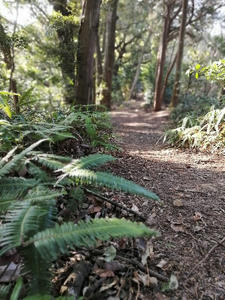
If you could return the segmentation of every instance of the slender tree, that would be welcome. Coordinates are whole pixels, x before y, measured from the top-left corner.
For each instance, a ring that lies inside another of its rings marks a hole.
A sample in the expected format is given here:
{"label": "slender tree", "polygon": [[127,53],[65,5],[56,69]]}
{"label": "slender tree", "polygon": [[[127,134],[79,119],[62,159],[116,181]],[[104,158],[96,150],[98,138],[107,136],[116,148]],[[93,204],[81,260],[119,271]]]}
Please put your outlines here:
{"label": "slender tree", "polygon": [[103,97],[101,101],[101,104],[105,105],[109,110],[111,107],[111,101],[112,83],[113,73],[115,54],[115,36],[116,28],[117,14],[118,0],[110,0],[108,9],[107,18],[106,29],[105,50],[104,62],[103,79],[105,86],[103,90]]}
{"label": "slender tree", "polygon": [[164,18],[164,22],[161,40],[158,52],[157,62],[156,75],[155,83],[154,102],[154,111],[158,111],[161,110],[161,107],[164,95],[162,94],[163,82],[163,76],[165,67],[166,57],[167,48],[169,40],[171,29],[171,25],[179,13],[180,8],[178,5],[178,9],[173,13],[176,4],[176,0],[170,0],[168,1],[164,1],[164,7],[165,13]]}
{"label": "slender tree", "polygon": [[182,17],[179,34],[179,38],[177,54],[176,59],[176,68],[174,85],[173,89],[173,93],[171,101],[172,108],[173,107],[177,106],[179,94],[180,89],[181,69],[183,56],[183,52],[185,35],[186,22],[187,18],[188,4],[188,0],[183,0],[182,3]]}
{"label": "slender tree", "polygon": [[96,45],[98,30],[99,19],[101,0],[85,0],[83,3],[83,11],[79,33],[78,41],[77,64],[77,88],[76,103],[83,105],[92,104],[95,98],[93,94],[94,90],[95,92],[94,85],[95,81],[94,80],[94,56]]}

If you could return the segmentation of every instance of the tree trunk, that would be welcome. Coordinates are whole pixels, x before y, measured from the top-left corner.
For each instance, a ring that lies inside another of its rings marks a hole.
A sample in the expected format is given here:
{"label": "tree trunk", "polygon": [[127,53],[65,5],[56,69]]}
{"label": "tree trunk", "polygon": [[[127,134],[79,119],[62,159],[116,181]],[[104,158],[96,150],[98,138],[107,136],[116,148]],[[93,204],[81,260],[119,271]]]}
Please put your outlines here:
{"label": "tree trunk", "polygon": [[179,41],[177,55],[176,64],[175,83],[174,81],[173,93],[171,101],[171,106],[174,107],[178,104],[179,95],[180,89],[181,69],[182,65],[183,53],[184,44],[185,32],[187,16],[188,6],[188,0],[183,0],[182,3],[182,17],[180,29],[179,34]]}
{"label": "tree trunk", "polygon": [[145,51],[151,36],[152,32],[153,31],[149,31],[148,35],[145,42],[140,54],[137,69],[136,67],[136,71],[133,82],[132,83],[129,96],[128,100],[131,100],[132,96],[138,80],[140,74],[141,66],[141,65],[143,61]]}
{"label": "tree trunk", "polygon": [[[75,102],[75,62],[75,56],[74,33],[74,25],[68,21],[64,21],[62,25],[56,29],[59,42],[60,62],[60,66],[64,84],[65,85],[64,92],[64,98],[66,103],[71,104]],[[53,4],[53,7],[56,12],[60,12],[64,16],[68,16],[71,14],[67,6],[67,0],[49,0],[50,3]]]}
{"label": "tree trunk", "polygon": [[161,40],[161,44],[159,48],[157,62],[156,78],[155,82],[154,103],[154,111],[158,111],[161,110],[162,100],[162,94],[161,94],[163,82],[163,75],[165,64],[166,57],[166,53],[170,28],[170,8],[172,8],[168,5],[166,5],[166,13],[164,23],[163,32]]}
{"label": "tree trunk", "polygon": [[6,68],[12,72],[10,72],[9,85],[9,91],[10,91],[15,94],[13,95],[14,107],[16,114],[20,114],[19,99],[17,93],[17,83],[15,79],[13,78],[14,68],[15,70],[14,59],[14,51],[12,51],[11,47],[11,43],[9,38],[5,32],[4,28],[0,22],[0,50],[3,54],[5,65],[6,63]]}
{"label": "tree trunk", "polygon": [[94,78],[93,79],[94,71],[94,55],[96,47],[96,40],[98,32],[99,17],[100,11],[101,0],[85,0],[83,7],[83,16],[80,27],[79,34],[78,42],[77,63],[77,92],[76,103],[83,105],[92,104],[95,98],[93,94]]}
{"label": "tree trunk", "polygon": [[105,51],[104,63],[103,80],[105,84],[105,87],[103,91],[103,99],[101,100],[101,104],[105,105],[109,110],[111,107],[111,100],[112,84],[114,61],[115,55],[114,57],[115,47],[115,34],[116,28],[117,14],[118,0],[111,0],[109,3],[109,8],[107,16],[106,32]]}

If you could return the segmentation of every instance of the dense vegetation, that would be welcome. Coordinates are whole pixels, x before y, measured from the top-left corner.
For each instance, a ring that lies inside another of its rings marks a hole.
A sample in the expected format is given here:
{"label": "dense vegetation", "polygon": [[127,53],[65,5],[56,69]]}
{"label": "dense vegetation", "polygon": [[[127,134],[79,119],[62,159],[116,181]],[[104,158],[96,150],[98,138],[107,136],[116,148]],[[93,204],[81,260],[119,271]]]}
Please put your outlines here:
{"label": "dense vegetation", "polygon": [[[156,201],[160,200],[156,194],[130,181],[97,168],[117,159],[110,154],[119,147],[115,144],[108,110],[117,105],[123,105],[132,99],[141,100],[153,111],[158,111],[168,105],[171,110],[171,127],[165,134],[165,141],[176,147],[185,147],[225,153],[225,62],[223,58],[225,51],[224,37],[206,31],[205,24],[213,24],[215,17],[220,17],[223,2],[206,0],[196,1],[106,0],[68,1],[64,0],[10,1],[5,0],[0,3],[16,14],[13,20],[0,12],[0,219],[0,254],[3,259],[8,256],[17,257],[22,267],[16,280],[11,280],[0,287],[0,299],[53,299],[75,299],[71,297],[59,297],[51,289],[51,282],[58,257],[68,257],[73,249],[85,247],[94,247],[99,240],[105,241],[111,238],[150,236],[157,235],[157,231],[150,229],[144,224],[116,218],[105,218],[86,220],[84,216],[79,216],[79,208],[85,201],[87,191],[97,193],[107,188],[144,197]],[[20,17],[29,8],[31,13],[30,22],[22,23]],[[62,215],[62,208],[70,213]]]}

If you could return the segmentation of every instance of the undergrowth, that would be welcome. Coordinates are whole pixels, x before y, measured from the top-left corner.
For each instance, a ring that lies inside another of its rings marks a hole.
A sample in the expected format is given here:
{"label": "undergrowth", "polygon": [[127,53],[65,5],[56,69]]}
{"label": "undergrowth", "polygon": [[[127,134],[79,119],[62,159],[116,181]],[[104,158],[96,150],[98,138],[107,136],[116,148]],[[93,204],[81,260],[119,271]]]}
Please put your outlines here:
{"label": "undergrowth", "polygon": [[192,97],[184,97],[183,101],[171,112],[171,119],[175,128],[168,130],[165,134],[164,141],[175,147],[181,147],[224,152],[225,146],[225,99],[219,99],[221,100],[206,98],[196,98]]}
{"label": "undergrowth", "polygon": [[[51,116],[53,121],[47,118],[40,120],[40,115],[36,114],[35,121],[31,122],[30,117],[19,116],[1,120],[0,126],[0,141],[1,145],[0,172],[0,256],[10,255],[10,251],[14,251],[19,258],[21,269],[19,277],[15,285],[0,286],[0,299],[7,299],[10,294],[10,299],[24,299],[29,300],[50,299],[52,271],[50,271],[52,264],[60,255],[68,255],[72,249],[79,247],[93,247],[99,239],[105,241],[114,237],[118,238],[123,237],[151,236],[157,233],[143,224],[133,222],[123,219],[94,219],[87,222],[80,220],[76,225],[71,219],[67,220],[58,218],[61,200],[73,214],[84,200],[84,187],[88,187],[88,189],[104,187],[139,195],[154,200],[159,200],[157,195],[132,182],[105,172],[98,171],[95,169],[116,159],[112,156],[98,153],[79,158],[75,158],[55,154],[53,150],[58,141],[81,138],[86,134],[94,145],[107,146],[101,142],[100,132],[109,128],[108,117],[99,112],[91,112],[73,111],[71,112],[58,112]],[[70,297],[58,297],[57,299],[73,299]],[[103,125],[102,120],[107,120]]]}

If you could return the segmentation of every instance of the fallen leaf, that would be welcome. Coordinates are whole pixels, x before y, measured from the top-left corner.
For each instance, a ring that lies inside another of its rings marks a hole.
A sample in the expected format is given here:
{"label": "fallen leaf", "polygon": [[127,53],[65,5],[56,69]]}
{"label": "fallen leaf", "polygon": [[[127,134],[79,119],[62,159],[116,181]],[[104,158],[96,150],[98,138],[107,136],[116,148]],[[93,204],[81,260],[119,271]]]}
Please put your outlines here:
{"label": "fallen leaf", "polygon": [[117,283],[117,279],[114,279],[116,280],[112,280],[114,281],[108,284],[103,285],[100,289],[100,293],[101,292],[105,291],[111,288]]}
{"label": "fallen leaf", "polygon": [[139,213],[139,211],[138,207],[134,204],[133,204],[131,209],[135,212]]}
{"label": "fallen leaf", "polygon": [[101,211],[102,208],[99,206],[90,206],[88,210],[88,213],[91,214],[97,213]]}
{"label": "fallen leaf", "polygon": [[161,260],[160,261],[156,266],[161,269],[163,269],[168,263],[168,261],[167,261],[163,259]]}
{"label": "fallen leaf", "polygon": [[97,269],[94,271],[96,275],[101,276],[99,277],[104,278],[115,277],[115,276],[114,272],[110,270],[101,269]]}
{"label": "fallen leaf", "polygon": [[155,296],[155,300],[168,300],[170,299],[166,296],[160,293],[157,293]]}
{"label": "fallen leaf", "polygon": [[183,200],[176,199],[178,200],[174,200],[173,202],[173,206],[176,207],[183,207],[184,205],[182,201]]}
{"label": "fallen leaf", "polygon": [[202,219],[202,214],[198,212],[195,212],[195,215],[193,216],[193,220],[196,222]]}
{"label": "fallen leaf", "polygon": [[148,241],[146,245],[146,247],[145,251],[141,257],[142,264],[145,266],[147,263],[148,256],[149,258],[153,258],[154,256],[153,245],[151,241]]}
{"label": "fallen leaf", "polygon": [[177,223],[173,223],[172,222],[171,227],[175,232],[185,232],[185,230],[182,224]]}
{"label": "fallen leaf", "polygon": [[178,289],[179,284],[178,283],[177,277],[176,276],[172,274],[170,278],[169,284],[169,288],[170,290],[174,290]]}

